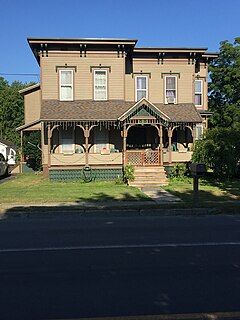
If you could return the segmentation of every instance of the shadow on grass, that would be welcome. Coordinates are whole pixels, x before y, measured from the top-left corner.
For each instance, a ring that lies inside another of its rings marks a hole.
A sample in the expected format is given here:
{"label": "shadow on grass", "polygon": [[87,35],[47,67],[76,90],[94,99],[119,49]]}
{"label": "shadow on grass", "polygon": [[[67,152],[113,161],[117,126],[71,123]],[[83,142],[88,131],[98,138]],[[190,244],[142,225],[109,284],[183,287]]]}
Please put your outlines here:
{"label": "shadow on grass", "polygon": [[237,205],[240,201],[240,180],[237,179],[222,181],[216,179],[211,176],[207,176],[207,177],[199,179],[199,191],[194,193],[193,188],[193,183],[189,184],[183,181],[165,188],[165,189],[181,199],[185,202],[194,205],[203,206],[211,202],[215,206],[223,205],[227,205],[227,203],[234,203]]}
{"label": "shadow on grass", "polygon": [[91,196],[87,197],[85,196],[77,198],[79,199],[75,202],[79,203],[86,202],[107,202],[107,203],[111,202],[130,201],[143,201],[150,200],[148,201],[152,200],[149,198],[144,194],[139,194],[133,195],[127,192],[123,193],[121,193],[121,198],[117,199],[115,198],[117,197],[101,192],[97,193],[93,193]]}

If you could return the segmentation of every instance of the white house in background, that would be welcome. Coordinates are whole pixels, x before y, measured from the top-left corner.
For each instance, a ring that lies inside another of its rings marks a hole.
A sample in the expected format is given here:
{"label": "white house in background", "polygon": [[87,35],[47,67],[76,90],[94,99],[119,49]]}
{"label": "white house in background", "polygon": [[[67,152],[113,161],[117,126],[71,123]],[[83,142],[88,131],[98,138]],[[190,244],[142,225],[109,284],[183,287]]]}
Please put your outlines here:
{"label": "white house in background", "polygon": [[15,145],[11,142],[0,138],[0,153],[3,154],[4,158],[7,160],[9,165],[15,165],[16,161],[16,158],[17,146]]}

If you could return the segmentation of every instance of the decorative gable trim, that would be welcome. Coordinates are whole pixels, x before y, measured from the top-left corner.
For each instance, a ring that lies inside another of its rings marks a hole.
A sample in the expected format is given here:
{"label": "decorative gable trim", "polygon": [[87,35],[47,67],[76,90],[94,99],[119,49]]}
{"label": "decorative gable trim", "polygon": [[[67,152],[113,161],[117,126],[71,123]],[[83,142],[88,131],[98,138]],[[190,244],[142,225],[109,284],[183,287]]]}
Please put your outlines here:
{"label": "decorative gable trim", "polygon": [[[132,117],[136,117],[136,116],[140,117],[141,116],[145,117],[147,116],[152,117],[154,116],[158,118],[161,118],[166,121],[170,121],[170,119],[166,114],[162,112],[153,104],[145,98],[143,98],[136,103],[128,110],[118,118],[119,121],[123,121],[128,118]],[[143,106],[147,106],[148,108],[148,110],[142,111],[140,111],[144,109]],[[140,114],[144,111],[145,115]]]}

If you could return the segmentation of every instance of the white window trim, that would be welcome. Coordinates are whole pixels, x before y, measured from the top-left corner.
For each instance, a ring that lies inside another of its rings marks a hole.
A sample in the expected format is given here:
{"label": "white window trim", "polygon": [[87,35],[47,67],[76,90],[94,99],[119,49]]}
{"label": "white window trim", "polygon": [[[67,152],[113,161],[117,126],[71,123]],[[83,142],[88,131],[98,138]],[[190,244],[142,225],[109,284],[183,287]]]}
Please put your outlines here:
{"label": "white window trim", "polygon": [[[196,104],[195,105],[195,106],[200,107],[204,106],[203,105],[203,81],[198,79],[196,79],[194,83],[194,104],[195,102],[195,96],[196,94],[200,95],[201,93],[201,103],[200,105]],[[195,87],[195,82],[197,82],[197,81],[201,83],[201,90],[200,92],[196,92]]]}
{"label": "white window trim", "polygon": [[72,149],[68,151],[64,151],[63,148],[63,129],[62,127],[61,134],[61,153],[64,154],[73,154],[75,149],[74,136],[74,131],[72,128],[72,139],[73,143],[69,145],[73,146],[72,147]]}
{"label": "white window trim", "polygon": [[[94,89],[93,87],[94,91],[94,100],[97,101],[104,101],[108,100],[108,72],[107,70],[99,69],[95,69],[94,72]],[[95,86],[95,75],[97,71],[101,71],[105,72],[106,76],[106,98],[102,99],[96,99]]]}
{"label": "white window trim", "polygon": [[178,89],[177,76],[168,75],[163,78],[165,78],[164,81],[165,82],[164,85],[164,96],[165,104],[169,104],[167,100],[167,96],[166,94],[167,90],[166,79],[170,77],[173,78],[175,78],[175,87],[176,87],[175,89],[176,93],[175,102],[172,104],[177,104],[178,94]]}
{"label": "white window trim", "polygon": [[[136,103],[138,101],[137,98],[137,91],[140,90],[138,91],[146,90],[146,99],[148,99],[148,76],[144,76],[138,75],[140,76],[135,76],[135,99]],[[145,78],[146,80],[146,89],[138,89],[137,86],[137,78]]]}
{"label": "white window trim", "polygon": [[[73,70],[68,70],[70,69],[64,70],[65,69],[60,69],[59,72],[59,97],[60,101],[73,101]],[[62,99],[61,97],[62,81],[62,72],[64,71],[70,71],[71,73],[71,78],[72,82],[71,80],[72,84],[67,86],[71,87],[72,91],[71,98],[67,99]]]}

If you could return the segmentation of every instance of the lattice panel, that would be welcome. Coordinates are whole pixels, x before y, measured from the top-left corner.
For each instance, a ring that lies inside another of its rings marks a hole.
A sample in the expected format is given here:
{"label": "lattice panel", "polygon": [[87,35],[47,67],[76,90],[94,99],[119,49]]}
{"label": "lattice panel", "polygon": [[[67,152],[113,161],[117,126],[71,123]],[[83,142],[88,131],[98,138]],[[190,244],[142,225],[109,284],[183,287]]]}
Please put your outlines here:
{"label": "lattice panel", "polygon": [[160,163],[160,158],[159,151],[153,151],[151,150],[147,151],[144,150],[140,151],[128,151],[126,154],[127,158],[126,156],[127,163],[131,163],[137,166],[150,165],[159,165]]}
{"label": "lattice panel", "polygon": [[131,163],[135,165],[140,165],[138,166],[142,165],[142,153],[140,152],[132,152],[130,153],[131,152],[127,153],[127,163]]}
{"label": "lattice panel", "polygon": [[159,152],[157,151],[146,151],[144,155],[144,163],[148,165],[155,165],[159,164]]}

